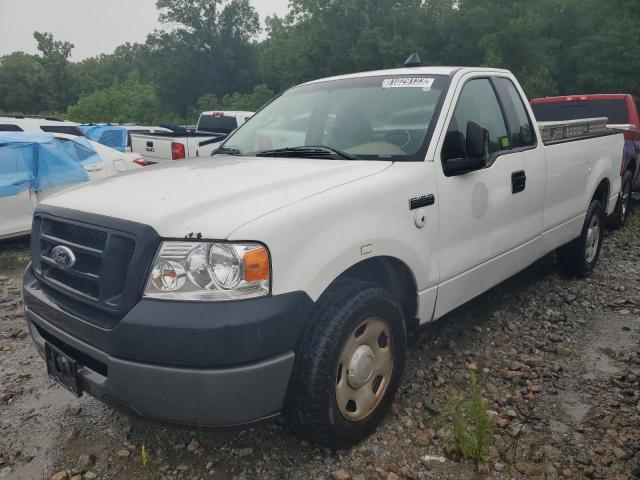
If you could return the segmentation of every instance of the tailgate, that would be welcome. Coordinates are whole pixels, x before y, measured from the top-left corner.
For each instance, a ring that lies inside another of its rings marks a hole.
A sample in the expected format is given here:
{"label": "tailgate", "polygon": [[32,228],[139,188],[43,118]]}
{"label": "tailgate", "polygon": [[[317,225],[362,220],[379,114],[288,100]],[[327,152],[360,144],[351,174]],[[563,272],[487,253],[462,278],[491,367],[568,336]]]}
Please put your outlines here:
{"label": "tailgate", "polygon": [[187,142],[187,138],[176,138],[164,136],[157,136],[145,134],[132,134],[131,139],[132,151],[141,155],[145,160],[158,163],[172,161],[172,143],[179,143],[185,145],[185,153],[188,147]]}

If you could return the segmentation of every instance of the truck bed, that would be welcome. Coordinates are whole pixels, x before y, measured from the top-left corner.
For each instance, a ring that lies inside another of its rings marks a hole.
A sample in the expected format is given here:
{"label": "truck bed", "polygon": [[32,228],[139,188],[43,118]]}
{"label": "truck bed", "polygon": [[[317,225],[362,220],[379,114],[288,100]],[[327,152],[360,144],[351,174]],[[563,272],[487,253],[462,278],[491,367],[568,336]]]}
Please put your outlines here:
{"label": "truck bed", "polygon": [[183,145],[186,158],[201,156],[208,156],[218,143],[224,140],[228,134],[222,134],[198,132],[190,132],[159,132],[151,134],[131,134],[131,141],[132,151],[139,153],[147,161],[153,163],[160,163],[172,161],[174,157],[172,153],[174,144]]}

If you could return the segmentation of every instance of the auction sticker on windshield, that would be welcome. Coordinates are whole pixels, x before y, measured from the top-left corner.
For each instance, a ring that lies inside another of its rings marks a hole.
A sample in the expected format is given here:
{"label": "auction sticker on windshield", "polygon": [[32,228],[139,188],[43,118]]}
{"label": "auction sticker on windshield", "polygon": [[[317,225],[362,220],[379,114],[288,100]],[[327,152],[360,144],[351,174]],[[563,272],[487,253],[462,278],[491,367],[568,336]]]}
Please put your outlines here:
{"label": "auction sticker on windshield", "polygon": [[426,91],[431,89],[434,82],[434,78],[416,77],[395,77],[391,78],[385,78],[382,83],[382,88],[421,88]]}

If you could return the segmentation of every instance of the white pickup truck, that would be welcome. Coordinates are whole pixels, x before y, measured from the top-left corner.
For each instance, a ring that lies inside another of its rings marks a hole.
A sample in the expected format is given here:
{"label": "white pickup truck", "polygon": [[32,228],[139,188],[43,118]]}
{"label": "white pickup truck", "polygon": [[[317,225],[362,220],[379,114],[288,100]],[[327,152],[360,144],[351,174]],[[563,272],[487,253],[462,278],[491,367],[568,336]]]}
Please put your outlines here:
{"label": "white pickup truck", "polygon": [[24,276],[25,314],[36,346],[46,359],[50,375],[78,395],[81,391],[149,418],[196,425],[239,425],[284,413],[300,434],[324,445],[347,446],[373,432],[393,400],[403,375],[408,331],[440,317],[556,249],[560,268],[567,274],[589,275],[599,258],[605,215],[614,209],[619,191],[623,136],[603,127],[604,120],[546,124],[541,132],[520,86],[509,71],[483,68],[417,67],[353,74],[309,82],[286,91],[227,139],[212,162],[209,158],[145,169],[49,198],[40,205],[34,216],[32,262]]}
{"label": "white pickup truck", "polygon": [[246,122],[253,114],[253,112],[237,111],[208,111],[201,114],[195,131],[184,128],[179,131],[167,132],[157,131],[153,133],[131,133],[131,151],[139,152],[149,164],[164,163],[176,160],[197,157],[208,157],[230,133]]}

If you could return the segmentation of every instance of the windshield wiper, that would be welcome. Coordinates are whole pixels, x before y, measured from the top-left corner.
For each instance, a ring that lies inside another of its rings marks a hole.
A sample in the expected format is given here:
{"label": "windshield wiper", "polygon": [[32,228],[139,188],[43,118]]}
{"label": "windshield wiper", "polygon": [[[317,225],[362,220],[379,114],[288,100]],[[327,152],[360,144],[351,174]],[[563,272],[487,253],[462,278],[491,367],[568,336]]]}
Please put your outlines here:
{"label": "windshield wiper", "polygon": [[305,157],[309,158],[320,157],[325,157],[329,155],[337,156],[344,159],[353,160],[358,160],[357,156],[351,154],[338,149],[322,145],[323,146],[305,146],[291,147],[269,150],[258,151],[254,155],[258,157]]}
{"label": "windshield wiper", "polygon": [[242,153],[239,148],[232,146],[227,147],[223,146],[214,150],[211,154],[211,156],[217,155],[220,154],[224,154],[240,156],[242,155]]}

